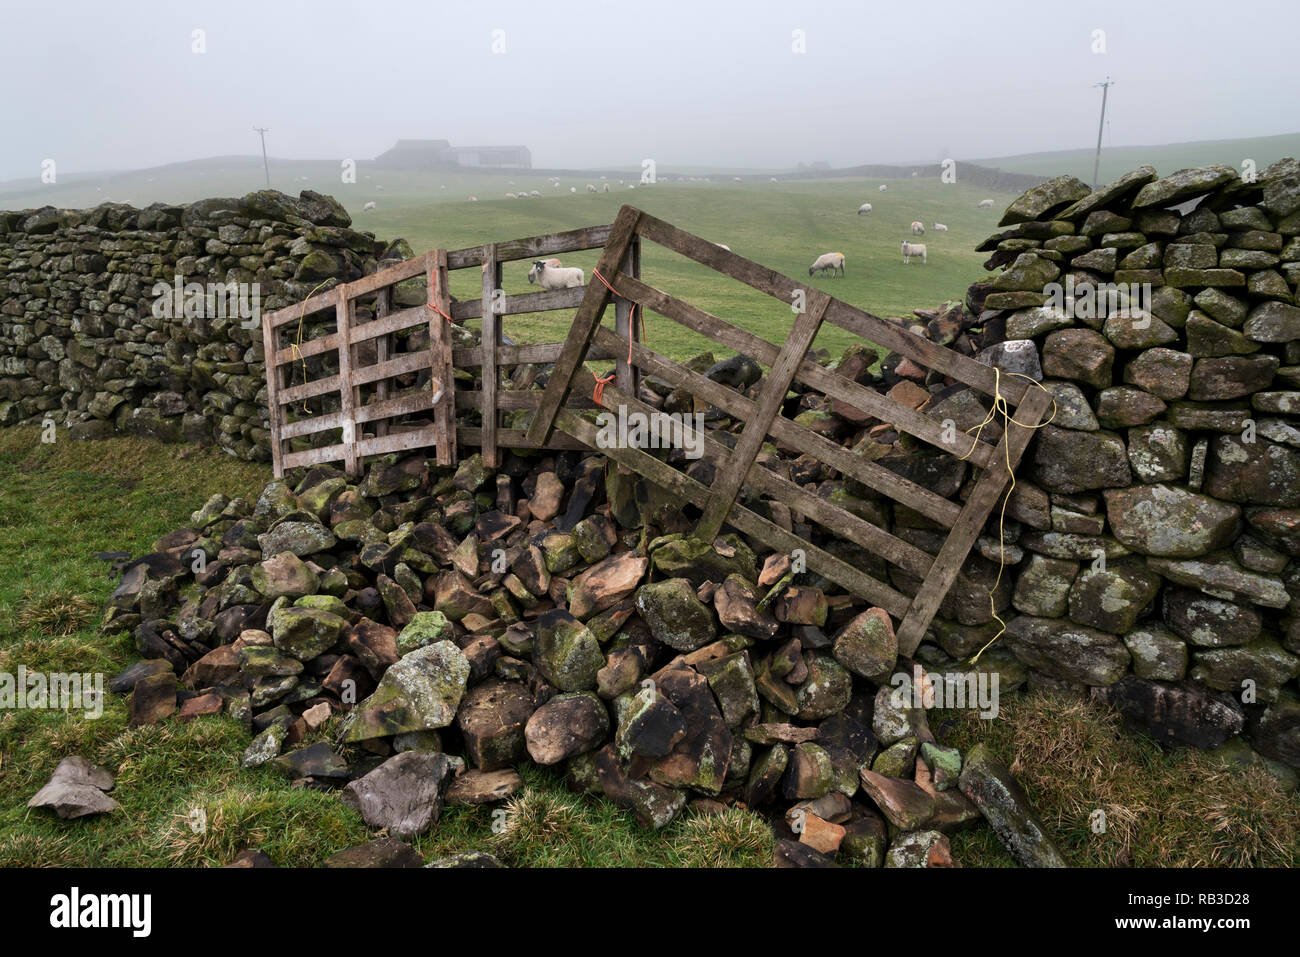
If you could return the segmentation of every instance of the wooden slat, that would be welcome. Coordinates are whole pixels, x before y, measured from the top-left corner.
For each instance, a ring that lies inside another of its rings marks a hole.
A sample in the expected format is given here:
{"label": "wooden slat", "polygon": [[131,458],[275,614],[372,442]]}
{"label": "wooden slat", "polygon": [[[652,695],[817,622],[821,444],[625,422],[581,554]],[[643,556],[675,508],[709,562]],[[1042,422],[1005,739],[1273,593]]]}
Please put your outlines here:
{"label": "wooden slat", "polygon": [[[938,370],[989,395],[995,392],[995,375],[992,368],[921,337],[899,325],[834,299],[825,314],[825,320],[848,330],[870,341],[907,356],[923,366]],[[814,291],[809,287],[643,212],[637,226],[638,234],[756,289],[789,303],[797,289]],[[1013,405],[1021,401],[1029,387],[1022,379],[1008,383],[1004,378],[1001,393]]]}
{"label": "wooden slat", "polygon": [[[922,578],[929,573],[934,557],[853,514],[822,499],[818,496],[761,465],[753,462],[745,475],[743,484],[748,484],[760,493],[777,498],[835,533],[838,537],[861,544],[887,560]],[[603,395],[603,406],[615,415],[620,405],[648,416],[663,414],[612,385],[606,385]],[[731,468],[732,450],[708,435],[706,431],[700,435],[705,456],[722,470]],[[694,436],[696,432],[688,418],[683,420],[683,432]]]}
{"label": "wooden slat", "polygon": [[[384,336],[411,327],[424,324],[427,320],[424,306],[420,306],[385,314],[371,322],[354,328],[351,337],[353,344],[373,338]],[[336,332],[293,346],[278,350],[275,356],[276,363],[288,363],[337,348],[338,337]],[[388,297],[388,290],[381,290],[376,297]]]}
{"label": "wooden slat", "polygon": [[338,391],[342,381],[339,375],[334,375],[295,386],[291,386],[278,390],[278,401],[281,406],[289,405],[301,400],[332,392]]}
{"label": "wooden slat", "polygon": [[381,455],[397,451],[405,451],[434,446],[436,441],[436,425],[420,429],[394,432],[386,436],[378,436],[362,440],[357,444],[360,456]]}
{"label": "wooden slat", "polygon": [[[528,439],[540,446],[545,443],[554,425],[556,412],[560,409],[582,362],[594,330],[600,323],[609,295],[607,287],[593,276],[573,322],[562,353],[557,360],[537,413],[529,427]],[[630,244],[640,213],[636,208],[624,205],[620,210],[596,267],[605,276],[612,275]]]}
{"label": "wooden slat", "polygon": [[362,367],[353,373],[353,379],[358,384],[364,384],[413,372],[431,367],[432,358],[427,350],[413,353],[403,353],[382,363]]}
{"label": "wooden slat", "polygon": [[[553,363],[562,352],[565,343],[540,343],[519,345],[499,345],[497,352],[497,363],[499,367],[538,363]],[[480,347],[459,347],[453,349],[453,359],[457,368],[482,365],[482,351]],[[587,351],[586,361],[606,360],[618,357],[610,350],[593,346]],[[626,354],[625,346],[622,355]]]}
{"label": "wooden slat", "polygon": [[[278,478],[284,474],[284,470],[281,427],[284,419],[279,393],[283,383],[282,369],[268,358],[265,362],[267,389],[268,415],[272,457],[273,475]],[[263,317],[262,331],[263,335],[264,357],[274,356],[278,335],[267,317]]]}
{"label": "wooden slat", "polygon": [[342,443],[345,447],[345,470],[349,476],[360,477],[360,458],[357,451],[354,411],[356,406],[359,385],[353,376],[353,359],[350,335],[355,303],[347,297],[345,286],[337,289],[336,319],[339,341],[338,351],[342,428]]}
{"label": "wooden slat", "polygon": [[[390,317],[392,294],[391,288],[385,288],[377,291],[375,301],[375,320],[354,333],[354,342],[364,339],[375,338],[376,363],[381,363],[389,359],[392,339],[391,334],[386,331],[377,332],[373,329],[389,321]],[[375,400],[381,403],[388,399],[389,383],[386,378],[375,383]],[[389,423],[385,420],[379,420],[374,427],[377,436],[387,435]]]}
{"label": "wooden slat", "polygon": [[[626,298],[620,297],[615,300],[615,329],[618,335],[627,341],[639,338],[632,325],[634,304]],[[628,394],[635,395],[637,391],[634,381],[634,367],[627,362],[626,354],[618,355],[615,373],[617,386]],[[639,261],[639,240],[634,239],[618,268],[621,273],[636,275]]]}
{"label": "wooden slat", "polygon": [[[433,380],[442,388],[442,397],[435,407],[436,447],[436,461],[439,466],[450,466],[456,463],[455,382],[450,335],[447,320],[434,309],[429,307],[430,348],[429,353]],[[433,250],[426,258],[428,290],[431,304],[443,313],[450,315],[450,293],[447,274],[447,255],[445,250]],[[431,379],[431,388],[436,384]]]}
{"label": "wooden slat", "polygon": [[808,297],[806,310],[798,316],[783,349],[766,377],[753,417],[747,420],[733,453],[725,468],[720,468],[713,486],[713,493],[695,534],[710,543],[717,535],[766,437],[774,419],[779,415],[797,366],[801,363],[819,328],[830,299],[825,293],[815,292]]}
{"label": "wooden slat", "polygon": [[285,440],[332,429],[341,428],[344,420],[343,413],[336,412],[319,416],[288,422],[280,427],[280,437]]}
{"label": "wooden slat", "polygon": [[350,447],[345,444],[337,444],[329,446],[288,453],[284,456],[284,466],[286,470],[300,466],[313,465],[334,461],[345,461]]}
{"label": "wooden slat", "polygon": [[900,654],[911,655],[923,639],[926,630],[959,572],[964,561],[1003,489],[1009,481],[1008,460],[1012,471],[1017,466],[1034,431],[1031,426],[1037,425],[1053,399],[1049,392],[1034,387],[1021,405],[1015,419],[1025,425],[1010,424],[998,445],[998,460],[1003,464],[986,469],[977,481],[963,509],[962,516],[950,532],[906,617],[897,631]]}
{"label": "wooden slat", "polygon": [[499,384],[499,374],[497,366],[497,350],[501,344],[499,318],[493,306],[493,297],[500,284],[501,277],[494,246],[490,244],[484,247],[482,266],[481,332],[480,343],[482,356],[481,377],[481,453],[485,467],[495,469],[500,463],[496,443],[497,423],[497,395]]}
{"label": "wooden slat", "polygon": [[[596,225],[567,231],[524,238],[495,244],[498,263],[514,261],[598,248],[605,246],[610,235],[612,225]],[[481,265],[484,248],[480,245],[446,252],[448,269],[458,269]]]}
{"label": "wooden slat", "polygon": [[[905,614],[912,601],[897,591],[743,507],[735,507],[727,521],[739,531],[776,550],[788,553],[797,548],[805,551],[807,567],[898,617]],[[597,444],[597,427],[570,410],[558,410],[556,421],[558,428],[581,441],[584,445],[621,463],[687,502],[703,507],[709,499],[710,489],[639,449],[627,448],[602,449]]]}
{"label": "wooden slat", "polygon": [[[811,454],[855,479],[947,527],[954,525],[961,512],[961,506],[779,415],[773,422],[770,432],[773,438],[804,453]],[[708,379],[662,356],[640,343],[633,343],[634,365],[698,396],[738,420],[749,420],[754,414],[755,402],[726,386]],[[626,347],[615,334],[603,327],[597,330],[593,343],[607,346],[611,351]]]}
{"label": "wooden slat", "polygon": [[[359,423],[374,421],[378,424],[386,424],[382,420],[393,417],[427,411],[433,408],[432,393],[425,390],[372,402],[355,409],[355,420]],[[377,435],[384,434],[377,431]]]}
{"label": "wooden slat", "polygon": [[[832,397],[840,399],[946,452],[952,453],[954,449],[945,439],[945,433],[940,422],[808,360],[803,360],[794,378]],[[618,291],[648,308],[769,367],[776,361],[781,349],[767,341],[642,282],[620,275],[612,283]],[[977,439],[971,448],[968,437],[961,436],[962,453],[970,449],[967,459],[983,469],[993,460],[994,446]]]}
{"label": "wooden slat", "polygon": [[[501,429],[498,432],[498,446],[506,448],[560,450],[588,450],[587,445],[561,431],[555,431],[545,446],[537,446],[529,443],[526,434],[523,430]],[[457,432],[458,442],[472,446],[478,446],[481,440],[481,430],[476,427],[458,427]]]}
{"label": "wooden slat", "polygon": [[[497,408],[504,411],[527,410],[535,410],[539,405],[543,394],[541,390],[506,390],[497,392]],[[456,407],[460,410],[481,409],[483,401],[479,392],[472,392],[461,389],[456,392]],[[565,407],[579,409],[598,408],[589,394],[583,395],[576,391],[567,398]]]}
{"label": "wooden slat", "polygon": [[[574,308],[579,306],[585,293],[585,286],[509,295],[504,298],[502,315],[519,315]],[[483,305],[480,299],[452,303],[451,314],[458,322],[483,316]]]}

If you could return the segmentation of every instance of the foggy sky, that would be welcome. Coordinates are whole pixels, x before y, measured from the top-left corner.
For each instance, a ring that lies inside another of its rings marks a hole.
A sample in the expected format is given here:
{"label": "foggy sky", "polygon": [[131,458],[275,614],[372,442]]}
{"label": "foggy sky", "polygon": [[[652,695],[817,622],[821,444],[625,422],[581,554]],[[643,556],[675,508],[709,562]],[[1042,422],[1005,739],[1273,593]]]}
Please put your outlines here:
{"label": "foggy sky", "polygon": [[[1094,145],[1100,99],[1095,83],[1112,76],[1107,146],[1270,135],[1297,131],[1300,7],[1294,0],[1147,2],[824,2],[693,2],[630,0],[465,3],[226,0],[219,2],[56,2],[0,0],[0,180],[39,175],[42,159],[55,158],[60,174],[145,167],[201,157],[259,152],[254,125],[269,127],[268,150],[276,158],[369,160],[401,138],[446,138],[456,145],[525,144],[538,167],[638,167],[647,156],[662,164],[776,168],[820,158],[837,165],[984,157]],[[206,31],[206,53],[191,52],[194,29]],[[1091,52],[1095,29],[1105,30],[1106,54]],[[806,35],[806,54],[792,53],[792,30]],[[505,53],[492,53],[493,30],[504,30]]]}

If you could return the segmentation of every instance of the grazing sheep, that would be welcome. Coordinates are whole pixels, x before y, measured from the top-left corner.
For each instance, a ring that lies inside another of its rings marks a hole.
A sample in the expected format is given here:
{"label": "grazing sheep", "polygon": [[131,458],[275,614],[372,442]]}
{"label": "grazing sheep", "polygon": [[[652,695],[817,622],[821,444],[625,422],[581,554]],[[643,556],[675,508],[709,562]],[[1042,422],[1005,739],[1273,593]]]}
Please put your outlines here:
{"label": "grazing sheep", "polygon": [[586,191],[590,193],[597,193],[597,187],[593,184],[586,184]]}
{"label": "grazing sheep", "polygon": [[868,213],[872,211],[873,206],[869,203],[863,203],[858,209],[858,214]]}
{"label": "grazing sheep", "polygon": [[741,177],[737,176],[733,176],[733,180],[736,182],[742,182],[742,181]]}
{"label": "grazing sheep", "polygon": [[817,271],[825,272],[829,270],[833,278],[837,271],[842,277],[845,273],[845,256],[839,252],[821,254],[809,268],[809,277]]}
{"label": "grazing sheep", "polygon": [[920,256],[924,265],[926,262],[926,245],[922,243],[912,243],[904,240],[901,247],[904,264],[907,265],[912,257]]}
{"label": "grazing sheep", "polygon": [[570,191],[572,195],[573,194],[577,192],[576,187],[570,187]]}
{"label": "grazing sheep", "polygon": [[551,290],[578,287],[585,285],[585,277],[582,269],[575,267],[562,267],[557,265],[558,260],[551,259],[534,261],[533,266],[528,275],[529,284],[538,284],[545,290]]}
{"label": "grazing sheep", "polygon": [[505,192],[505,198],[512,199],[516,198],[516,194],[512,192]]}
{"label": "grazing sheep", "polygon": [[773,178],[770,178],[770,182],[775,183],[779,182],[778,181],[775,177],[771,177]]}
{"label": "grazing sheep", "polygon": [[470,195],[468,198],[469,203],[470,202],[477,202],[478,198],[474,195]]}
{"label": "grazing sheep", "polygon": [[363,207],[363,211],[368,211],[376,209],[376,204],[373,200],[365,203]]}
{"label": "grazing sheep", "polygon": [[942,223],[934,222],[931,228],[937,232],[944,232],[948,231],[948,226]]}
{"label": "grazing sheep", "polygon": [[911,177],[915,178],[919,175],[917,171],[912,171],[911,173]]}
{"label": "grazing sheep", "polygon": [[529,195],[533,197],[539,197],[543,194],[538,190],[535,189],[530,191]]}
{"label": "grazing sheep", "polygon": [[879,192],[883,192],[882,193],[887,191],[887,185],[882,183],[879,187]]}
{"label": "grazing sheep", "polygon": [[977,208],[993,208],[995,202],[991,199],[987,198],[982,200],[977,204]]}
{"label": "grazing sheep", "polygon": [[923,225],[920,221],[913,221],[910,226],[912,234],[917,235],[922,235],[925,233],[925,229]]}

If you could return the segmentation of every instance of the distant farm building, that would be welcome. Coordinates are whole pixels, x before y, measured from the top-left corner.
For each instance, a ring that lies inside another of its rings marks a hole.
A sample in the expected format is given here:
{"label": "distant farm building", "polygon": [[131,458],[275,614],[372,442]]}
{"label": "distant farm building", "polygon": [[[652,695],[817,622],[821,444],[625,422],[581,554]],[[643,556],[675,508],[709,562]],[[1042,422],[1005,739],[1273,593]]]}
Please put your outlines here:
{"label": "distant farm building", "polygon": [[526,146],[519,145],[497,146],[471,146],[453,147],[448,140],[413,140],[403,139],[376,158],[375,163],[381,166],[398,169],[419,169],[450,166],[512,168],[531,168],[531,154]]}

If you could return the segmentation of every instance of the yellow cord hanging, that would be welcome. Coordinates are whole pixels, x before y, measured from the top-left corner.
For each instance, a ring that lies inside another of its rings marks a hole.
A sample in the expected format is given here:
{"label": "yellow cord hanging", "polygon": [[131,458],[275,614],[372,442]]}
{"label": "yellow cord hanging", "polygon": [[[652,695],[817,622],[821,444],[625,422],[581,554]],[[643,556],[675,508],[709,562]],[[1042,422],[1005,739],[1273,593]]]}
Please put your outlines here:
{"label": "yellow cord hanging", "polygon": [[[307,384],[307,370],[305,358],[301,355],[300,346],[302,342],[303,324],[306,302],[323,286],[330,282],[333,277],[330,277],[318,284],[303,301],[301,305],[296,340],[291,346],[293,354],[290,359],[296,358],[301,360],[302,367],[303,385]],[[310,415],[307,405],[307,397],[303,396],[301,411],[303,415]]]}
{"label": "yellow cord hanging", "polygon": [[[958,458],[965,461],[977,446],[980,434],[984,427],[994,422],[1000,411],[1003,421],[1003,437],[1007,435],[1009,427],[1013,423],[1023,428],[1038,429],[1051,423],[1057,413],[1056,399],[1052,396],[1052,414],[1038,424],[1023,423],[1014,418],[1006,399],[1001,392],[1001,369],[994,365],[995,382],[993,406],[983,421],[977,425],[965,430],[968,435],[973,432],[971,449]],[[1011,461],[1009,442],[1003,442],[1009,479],[1009,486],[1003,498],[999,519],[999,567],[995,581],[989,593],[990,609],[993,617],[1001,626],[998,632],[970,658],[971,665],[975,665],[980,657],[1006,630],[1006,622],[998,615],[994,596],[1000,584],[1005,563],[1005,514],[1007,503],[1016,486],[1016,480]],[[1024,379],[1043,392],[1048,392],[1036,379],[1020,373],[1008,372],[1007,374]]]}

